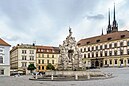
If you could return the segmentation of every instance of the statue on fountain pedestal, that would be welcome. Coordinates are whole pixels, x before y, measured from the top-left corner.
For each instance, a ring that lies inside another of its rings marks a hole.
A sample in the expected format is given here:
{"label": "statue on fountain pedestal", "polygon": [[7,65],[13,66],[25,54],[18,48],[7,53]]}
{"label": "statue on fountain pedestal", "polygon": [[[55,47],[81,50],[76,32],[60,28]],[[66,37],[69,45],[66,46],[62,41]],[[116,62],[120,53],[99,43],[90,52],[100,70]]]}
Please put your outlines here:
{"label": "statue on fountain pedestal", "polygon": [[77,44],[75,40],[75,37],[72,37],[72,32],[70,26],[69,29],[69,34],[66,38],[66,40],[64,40],[62,45],[59,45],[60,53],[59,60],[58,64],[59,62],[58,69],[61,70],[78,70],[81,66],[82,68],[83,63],[82,65],[82,59],[81,54],[77,46]]}

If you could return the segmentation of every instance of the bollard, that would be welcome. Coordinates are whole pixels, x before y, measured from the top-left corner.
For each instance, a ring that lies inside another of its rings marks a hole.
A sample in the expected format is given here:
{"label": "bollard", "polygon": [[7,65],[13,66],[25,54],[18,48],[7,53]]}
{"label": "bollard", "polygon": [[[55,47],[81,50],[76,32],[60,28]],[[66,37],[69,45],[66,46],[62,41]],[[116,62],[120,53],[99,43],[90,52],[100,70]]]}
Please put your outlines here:
{"label": "bollard", "polygon": [[87,79],[90,79],[90,74],[88,72],[87,76]]}
{"label": "bollard", "polygon": [[76,73],[75,77],[75,80],[78,80],[78,75]]}
{"label": "bollard", "polygon": [[53,73],[51,76],[51,80],[53,80]]}
{"label": "bollard", "polygon": [[36,80],[37,78],[37,72],[35,78]]}

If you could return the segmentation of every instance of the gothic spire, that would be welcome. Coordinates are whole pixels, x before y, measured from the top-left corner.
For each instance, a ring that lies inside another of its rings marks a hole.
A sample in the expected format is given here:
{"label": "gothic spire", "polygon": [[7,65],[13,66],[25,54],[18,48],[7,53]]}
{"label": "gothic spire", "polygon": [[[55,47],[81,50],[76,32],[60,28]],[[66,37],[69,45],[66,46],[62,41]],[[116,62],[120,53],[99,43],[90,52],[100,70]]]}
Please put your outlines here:
{"label": "gothic spire", "polygon": [[118,30],[118,25],[116,20],[115,9],[115,2],[114,4],[114,12],[113,19],[112,32],[117,32]]}
{"label": "gothic spire", "polygon": [[110,10],[109,8],[108,17],[108,22],[107,33],[111,33],[112,29],[111,31],[110,19]]}
{"label": "gothic spire", "polygon": [[115,2],[114,4],[114,22],[115,20]]}
{"label": "gothic spire", "polygon": [[109,16],[108,14],[109,20],[109,24],[107,25],[110,25],[110,7],[109,9]]}

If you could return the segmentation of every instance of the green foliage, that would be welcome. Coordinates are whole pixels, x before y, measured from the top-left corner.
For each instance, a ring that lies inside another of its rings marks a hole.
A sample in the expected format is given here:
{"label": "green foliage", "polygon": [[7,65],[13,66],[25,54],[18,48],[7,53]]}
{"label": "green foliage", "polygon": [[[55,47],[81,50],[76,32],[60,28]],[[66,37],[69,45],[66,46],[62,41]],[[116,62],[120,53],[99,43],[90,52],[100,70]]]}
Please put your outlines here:
{"label": "green foliage", "polygon": [[37,68],[33,65],[35,64],[30,64],[27,69],[31,71],[32,74],[32,71],[36,69]]}
{"label": "green foliage", "polygon": [[49,63],[46,68],[48,70],[55,70],[55,67],[50,63]]}

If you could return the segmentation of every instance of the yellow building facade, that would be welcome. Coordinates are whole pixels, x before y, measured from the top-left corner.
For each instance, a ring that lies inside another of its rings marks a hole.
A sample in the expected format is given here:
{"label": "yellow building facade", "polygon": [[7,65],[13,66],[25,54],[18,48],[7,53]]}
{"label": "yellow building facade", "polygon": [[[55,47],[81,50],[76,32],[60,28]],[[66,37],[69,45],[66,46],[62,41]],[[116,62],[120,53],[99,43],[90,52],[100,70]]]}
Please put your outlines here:
{"label": "yellow building facade", "polygon": [[43,72],[47,71],[46,67],[50,62],[55,68],[55,70],[58,66],[58,62],[59,54],[59,48],[58,47],[46,46],[36,46],[36,68],[38,69],[35,69],[39,72]]}

